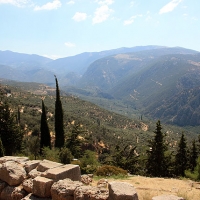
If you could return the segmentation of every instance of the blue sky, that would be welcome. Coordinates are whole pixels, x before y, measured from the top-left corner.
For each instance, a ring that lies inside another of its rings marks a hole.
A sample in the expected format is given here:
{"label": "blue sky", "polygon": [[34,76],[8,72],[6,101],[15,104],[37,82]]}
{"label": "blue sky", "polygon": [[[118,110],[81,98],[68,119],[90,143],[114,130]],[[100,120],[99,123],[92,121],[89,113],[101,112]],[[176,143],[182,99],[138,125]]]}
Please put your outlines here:
{"label": "blue sky", "polygon": [[0,0],[0,50],[9,50],[17,52],[42,55],[53,58],[65,57],[85,52],[99,51],[124,47],[129,47],[149,45],[179,46],[200,51],[200,0]]}

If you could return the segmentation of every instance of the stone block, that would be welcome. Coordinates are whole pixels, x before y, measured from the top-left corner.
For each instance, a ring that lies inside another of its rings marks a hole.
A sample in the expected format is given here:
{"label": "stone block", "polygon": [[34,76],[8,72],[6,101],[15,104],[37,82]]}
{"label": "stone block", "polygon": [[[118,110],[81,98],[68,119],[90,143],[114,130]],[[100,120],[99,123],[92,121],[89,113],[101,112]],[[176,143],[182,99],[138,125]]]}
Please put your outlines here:
{"label": "stone block", "polygon": [[28,177],[33,178],[33,179],[36,178],[36,177],[41,175],[43,173],[41,172],[40,172],[35,169],[34,169],[28,173]]}
{"label": "stone block", "polygon": [[109,194],[109,200],[138,200],[138,196],[133,185],[127,183],[121,182],[111,182],[108,184]]}
{"label": "stone block", "polygon": [[81,179],[81,174],[79,165],[66,164],[68,165],[63,165],[59,167],[53,168],[52,168],[48,170],[44,173],[41,176],[51,179],[53,179],[55,181],[62,180],[68,178],[74,181],[80,181]]}
{"label": "stone block", "polygon": [[70,179],[66,179],[62,180],[58,180],[60,181],[54,183],[51,188],[51,195],[53,200],[74,200],[74,192],[76,188],[81,186],[83,185],[82,183],[77,181],[73,181]]}
{"label": "stone block", "polygon": [[37,169],[37,171],[44,172],[49,169],[57,167],[64,165],[63,164],[47,160],[44,159],[44,160],[39,163]]}
{"label": "stone block", "polygon": [[25,169],[21,165],[14,161],[8,161],[0,165],[0,174],[1,180],[5,181],[6,182],[11,186],[13,186],[21,184],[22,182],[26,177],[26,173]]}
{"label": "stone block", "polygon": [[2,191],[7,185],[7,183],[1,180],[0,181],[0,195]]}
{"label": "stone block", "polygon": [[29,192],[27,193],[32,193],[33,187],[33,179],[31,178],[29,179],[27,179],[23,181],[22,185],[25,191]]}
{"label": "stone block", "polygon": [[186,200],[184,198],[173,195],[162,195],[154,197],[153,196],[152,200]]}
{"label": "stone block", "polygon": [[31,160],[26,162],[25,161],[24,167],[27,173],[28,173],[32,170],[36,168],[41,161],[39,160]]}
{"label": "stone block", "polygon": [[43,177],[38,177],[40,176],[36,177],[37,178],[33,179],[33,194],[37,196],[46,198],[51,196],[51,192],[50,191],[51,187],[53,184],[53,180]]}
{"label": "stone block", "polygon": [[38,197],[30,193],[30,194],[26,196],[21,200],[53,200],[50,198],[44,198]]}
{"label": "stone block", "polygon": [[15,161],[19,163],[23,163],[29,160],[29,158],[27,157],[21,157],[9,156],[5,156],[0,158],[0,163],[3,163],[9,161]]}

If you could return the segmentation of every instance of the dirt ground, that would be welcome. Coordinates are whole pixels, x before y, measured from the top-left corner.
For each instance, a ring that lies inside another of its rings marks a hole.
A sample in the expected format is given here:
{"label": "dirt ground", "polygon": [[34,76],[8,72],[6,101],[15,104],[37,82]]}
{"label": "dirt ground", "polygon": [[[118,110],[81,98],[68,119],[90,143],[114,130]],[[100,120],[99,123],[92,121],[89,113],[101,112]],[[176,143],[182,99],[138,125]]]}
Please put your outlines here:
{"label": "dirt ground", "polygon": [[[153,178],[138,176],[131,176],[133,177],[129,177],[126,179],[118,180],[120,179],[108,179],[107,178],[108,182],[115,181],[126,182],[132,184],[135,188],[139,198],[139,200],[152,200],[152,197],[164,194],[172,194],[177,196],[182,197],[186,200],[200,200],[200,183],[199,185],[199,189],[196,189],[195,183],[193,181],[187,180],[170,179],[162,178]],[[96,180],[92,183],[95,185],[98,181]]]}

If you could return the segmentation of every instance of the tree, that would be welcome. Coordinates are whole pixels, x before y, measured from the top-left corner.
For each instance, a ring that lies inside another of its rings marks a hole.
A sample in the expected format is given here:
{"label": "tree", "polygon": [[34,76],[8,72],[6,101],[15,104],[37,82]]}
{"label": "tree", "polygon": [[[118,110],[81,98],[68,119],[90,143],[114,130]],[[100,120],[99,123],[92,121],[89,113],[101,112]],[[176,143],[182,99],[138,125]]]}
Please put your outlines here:
{"label": "tree", "polygon": [[155,132],[154,130],[155,136],[153,141],[149,141],[149,145],[150,149],[147,152],[147,157],[148,155],[146,166],[147,170],[147,174],[152,176],[159,177],[166,176],[168,172],[167,171],[167,164],[165,154],[167,150],[167,146],[164,143],[164,136],[161,130],[162,129],[161,124],[159,119],[158,122],[156,124],[156,129]]}
{"label": "tree", "polygon": [[56,76],[55,75],[56,87],[56,94],[55,111],[55,147],[61,148],[62,146],[63,148],[64,142],[64,132],[63,117],[63,113],[62,104],[60,98],[60,93],[58,83]]}
{"label": "tree", "polygon": [[193,172],[197,164],[197,162],[198,154],[195,140],[193,140],[192,145],[191,152],[190,150],[189,163],[189,167],[192,172]]}
{"label": "tree", "polygon": [[3,157],[4,155],[4,148],[0,137],[0,157]]}
{"label": "tree", "polygon": [[23,139],[23,135],[20,129],[20,128],[16,122],[15,115],[13,111],[9,106],[7,102],[5,100],[5,104],[4,102],[0,102],[0,137],[2,141],[4,149],[4,153],[9,156],[12,155],[21,149],[22,139]]}
{"label": "tree", "polygon": [[40,153],[42,153],[42,148],[45,147],[49,147],[51,150],[51,138],[49,129],[47,121],[46,112],[44,102],[42,99],[42,111],[41,118],[40,133]]}
{"label": "tree", "polygon": [[182,135],[179,142],[178,147],[177,154],[176,152],[175,159],[175,174],[178,176],[184,176],[184,173],[187,167],[187,149],[186,140],[184,136],[184,134],[182,134]]}

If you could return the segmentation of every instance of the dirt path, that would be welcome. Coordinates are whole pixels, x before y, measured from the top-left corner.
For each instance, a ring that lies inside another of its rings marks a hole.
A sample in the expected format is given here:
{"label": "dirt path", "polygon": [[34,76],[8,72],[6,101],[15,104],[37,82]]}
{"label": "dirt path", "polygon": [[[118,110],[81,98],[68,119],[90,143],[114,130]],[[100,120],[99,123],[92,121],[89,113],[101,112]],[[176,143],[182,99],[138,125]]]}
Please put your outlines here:
{"label": "dirt path", "polygon": [[[139,197],[139,200],[152,200],[152,197],[164,194],[172,194],[185,198],[185,200],[200,200],[200,189],[195,189],[197,188],[193,187],[193,182],[189,180],[168,179],[162,178],[153,178],[138,176],[132,176],[134,177],[129,177],[126,179],[118,180],[120,179],[108,179],[108,182],[115,181],[126,182],[131,184],[135,187]],[[94,186],[97,182],[98,181],[94,181]]]}

